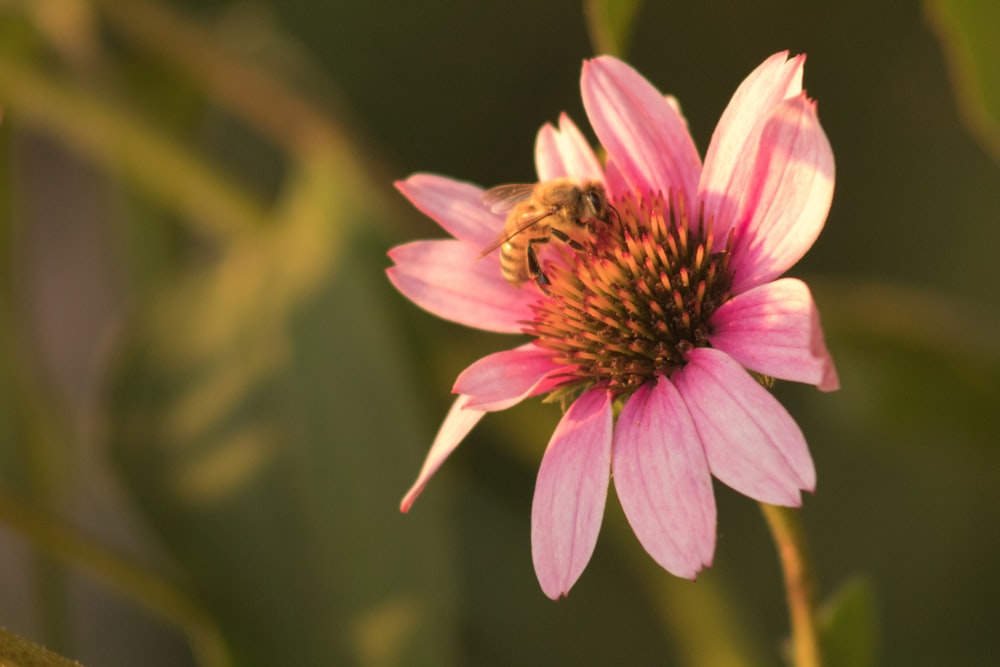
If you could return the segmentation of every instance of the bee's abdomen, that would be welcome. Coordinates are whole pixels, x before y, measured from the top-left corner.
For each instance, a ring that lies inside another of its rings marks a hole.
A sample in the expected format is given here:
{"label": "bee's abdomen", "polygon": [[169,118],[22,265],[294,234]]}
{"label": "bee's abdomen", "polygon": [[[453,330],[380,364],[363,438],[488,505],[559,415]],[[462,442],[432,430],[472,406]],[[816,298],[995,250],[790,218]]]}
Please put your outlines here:
{"label": "bee's abdomen", "polygon": [[500,262],[503,276],[514,285],[519,286],[530,278],[527,263],[527,246],[519,239],[515,238],[501,245],[500,252]]}

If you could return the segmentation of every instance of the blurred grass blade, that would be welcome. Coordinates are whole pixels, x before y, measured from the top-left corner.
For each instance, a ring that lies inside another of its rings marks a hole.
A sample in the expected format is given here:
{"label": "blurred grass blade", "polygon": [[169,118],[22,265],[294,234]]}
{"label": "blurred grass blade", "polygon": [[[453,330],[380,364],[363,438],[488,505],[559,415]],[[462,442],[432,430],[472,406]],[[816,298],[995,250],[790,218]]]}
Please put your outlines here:
{"label": "blurred grass blade", "polygon": [[625,58],[634,24],[641,6],[641,0],[585,0],[584,9],[588,32],[596,55],[605,54]]}
{"label": "blurred grass blade", "polygon": [[[145,0],[94,0],[95,6],[124,39],[129,40],[136,49],[150,53],[174,66],[197,84],[210,101],[229,112],[281,149],[291,160],[306,161],[319,152],[338,154],[361,171],[362,165],[371,166],[367,156],[354,142],[349,130],[321,108],[296,91],[284,75],[243,61],[232,53],[234,45],[228,44],[207,27],[187,18],[185,13],[162,3]],[[363,189],[371,186],[355,183]],[[344,169],[342,177],[351,171]]]}
{"label": "blurred grass blade", "polygon": [[[192,650],[202,667],[227,667],[230,663],[225,647],[212,620],[205,615],[175,583],[137,565],[79,534],[72,526],[20,499],[0,491],[0,517],[4,525],[20,533],[40,552],[63,564],[77,568],[108,587],[182,629],[186,634]],[[0,661],[0,667],[8,664]],[[0,649],[0,658],[5,656]]]}
{"label": "blurred grass blade", "polygon": [[263,205],[246,194],[243,189],[164,132],[107,96],[88,91],[48,74],[8,53],[0,52],[0,96],[3,100],[4,110],[19,121],[53,136],[109,170],[120,171],[167,206],[184,214],[186,221],[202,234],[220,241],[230,239],[241,232],[263,226],[265,218]]}
{"label": "blurred grass blade", "polygon": [[877,647],[877,625],[874,595],[868,582],[863,579],[856,579],[845,584],[830,601],[823,606],[820,632],[826,660],[825,667],[875,667]]}
{"label": "blurred grass blade", "polygon": [[191,268],[136,319],[113,384],[111,447],[125,480],[218,622],[239,664],[355,665],[451,664],[453,617],[447,561],[449,546],[437,517],[400,517],[396,503],[418,463],[399,454],[425,448],[428,428],[422,426],[405,380],[405,360],[383,307],[384,278],[365,269],[381,259],[365,255],[357,235],[345,239],[341,231],[368,216],[351,185],[334,162],[321,158],[298,167],[277,207],[276,223],[229,246],[213,266]]}
{"label": "blurred grass blade", "polygon": [[993,0],[925,0],[925,14],[942,44],[961,117],[972,133],[988,152],[1000,162],[1000,40],[996,36],[1000,30],[1000,3]]}

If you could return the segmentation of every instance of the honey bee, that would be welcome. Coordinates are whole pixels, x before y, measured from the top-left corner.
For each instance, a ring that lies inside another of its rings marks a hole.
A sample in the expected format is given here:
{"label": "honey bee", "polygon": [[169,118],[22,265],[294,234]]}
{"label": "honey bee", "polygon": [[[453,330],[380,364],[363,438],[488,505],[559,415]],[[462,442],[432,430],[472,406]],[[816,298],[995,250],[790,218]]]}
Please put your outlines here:
{"label": "honey bee", "polygon": [[511,283],[519,287],[529,279],[534,279],[542,290],[550,283],[542,270],[536,251],[536,245],[547,243],[554,237],[577,251],[584,251],[595,235],[594,224],[600,222],[607,223],[611,210],[603,185],[596,181],[579,182],[567,177],[534,184],[513,184],[496,186],[483,193],[483,200],[495,214],[508,212],[503,232],[481,252],[480,257],[484,257],[499,247],[502,275]]}

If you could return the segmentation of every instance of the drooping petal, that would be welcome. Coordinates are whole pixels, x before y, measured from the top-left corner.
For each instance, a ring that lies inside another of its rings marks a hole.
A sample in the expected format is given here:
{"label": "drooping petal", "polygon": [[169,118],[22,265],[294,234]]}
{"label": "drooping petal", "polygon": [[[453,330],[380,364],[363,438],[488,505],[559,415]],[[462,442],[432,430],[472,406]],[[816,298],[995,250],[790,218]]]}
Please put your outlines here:
{"label": "drooping petal", "polygon": [[734,275],[733,292],[738,293],[773,279],[795,264],[812,245],[823,227],[831,204],[834,186],[834,161],[831,147],[816,115],[816,104],[802,93],[779,104],[764,127],[747,189],[748,196],[741,210],[741,220],[735,230],[737,237],[731,266]]}
{"label": "drooping petal", "polygon": [[529,305],[539,292],[532,282],[518,289],[503,279],[497,256],[493,255],[480,259],[476,248],[458,240],[411,242],[392,249],[388,254],[397,265],[386,270],[388,276],[397,289],[422,308],[440,317],[471,327],[504,333],[518,333],[524,327],[520,322],[531,318],[532,312]]}
{"label": "drooping petal", "polygon": [[696,348],[688,354],[688,364],[672,377],[693,418],[704,447],[711,471],[718,479],[739,492],[760,501],[783,506],[801,506],[800,490],[812,491],[815,487],[815,469],[802,432],[784,407],[734,360],[724,352],[710,348]]}
{"label": "drooping petal", "polygon": [[539,132],[536,139],[535,154],[536,167],[540,182],[566,177],[582,180],[603,180],[603,171],[594,151],[578,128],[570,119],[566,113],[560,115],[558,129],[547,123]]}
{"label": "drooping petal", "polygon": [[400,509],[403,513],[408,512],[413,503],[423,490],[432,476],[483,416],[486,412],[467,408],[468,396],[459,396],[452,406],[437,434],[416,481],[401,501]]}
{"label": "drooping petal", "polygon": [[641,194],[662,192],[665,196],[670,191],[690,203],[694,201],[701,168],[700,158],[683,119],[674,107],[644,78],[627,64],[610,56],[603,56],[584,63],[581,85],[585,109],[599,141],[619,168],[633,190]]}
{"label": "drooping petal", "polygon": [[494,214],[482,201],[483,189],[472,184],[429,173],[418,173],[395,183],[398,190],[418,209],[437,222],[454,237],[480,249],[489,244],[503,228],[505,216]]}
{"label": "drooping petal", "polygon": [[588,563],[595,547],[603,515],[609,481],[612,432],[612,412],[610,395],[602,390],[592,390],[577,399],[563,417],[552,436],[539,469],[532,506],[531,529],[532,554],[536,575],[545,594],[554,599],[567,594]]}
{"label": "drooping petal", "polygon": [[709,340],[713,347],[727,353],[746,368],[773,377],[815,385],[823,391],[837,390],[839,383],[832,358],[826,346],[818,312],[809,288],[800,279],[784,278],[751,289],[726,302],[711,316]]}
{"label": "drooping petal", "polygon": [[616,490],[626,516],[642,546],[663,568],[678,576],[693,579],[703,566],[710,565],[714,554],[716,530],[716,508],[708,463],[695,424],[677,389],[664,377],[654,383],[648,383],[639,388],[626,403],[617,421],[613,439],[613,475]]}
{"label": "drooping petal", "polygon": [[736,220],[741,198],[746,189],[763,127],[774,109],[782,100],[800,94],[805,55],[800,55],[788,60],[788,51],[772,55],[759,66],[741,83],[728,104],[717,125],[707,151],[699,185],[699,194],[704,205],[704,218],[713,221],[717,252],[725,245],[729,230]]}
{"label": "drooping petal", "polygon": [[468,407],[488,411],[497,411],[506,409],[533,395],[550,391],[563,380],[562,375],[573,368],[553,361],[552,352],[530,343],[515,349],[491,354],[478,360],[462,372],[457,379],[453,388],[453,392],[469,396]]}

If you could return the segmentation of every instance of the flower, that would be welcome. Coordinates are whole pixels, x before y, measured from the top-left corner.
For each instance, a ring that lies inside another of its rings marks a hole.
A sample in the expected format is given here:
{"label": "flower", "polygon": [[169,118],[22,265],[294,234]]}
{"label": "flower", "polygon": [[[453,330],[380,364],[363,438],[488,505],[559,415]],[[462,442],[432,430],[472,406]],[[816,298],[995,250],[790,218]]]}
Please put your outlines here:
{"label": "flower", "polygon": [[544,260],[545,290],[531,282],[517,288],[502,277],[497,253],[478,259],[505,221],[483,204],[479,187],[432,174],[416,174],[396,185],[403,195],[455,237],[449,240],[417,241],[391,249],[390,281],[406,296],[429,312],[459,323],[492,331],[531,334],[532,342],[482,358],[459,375],[453,390],[458,394],[401,509],[406,512],[435,472],[485,413],[505,409],[530,396],[553,392],[569,405],[548,444],[538,472],[531,515],[532,558],[542,590],[553,600],[568,593],[594,552],[611,474],[625,514],[642,546],[666,571],[690,579],[712,562],[716,536],[716,510],[711,477],[760,502],[799,507],[802,492],[815,490],[815,469],[802,432],[788,412],[763,385],[769,377],[811,384],[827,392],[839,385],[811,293],[801,280],[779,277],[810,249],[826,221],[835,182],[831,147],[801,83],[805,57],[780,53],[767,59],[741,83],[721,117],[702,163],[675,100],[665,97],[629,65],[607,56],[584,63],[581,85],[585,110],[607,157],[603,167],[588,142],[566,115],[539,130],[535,154],[539,182],[565,177],[602,182],[617,214],[604,226],[592,250],[574,251],[564,244],[548,243]]}

